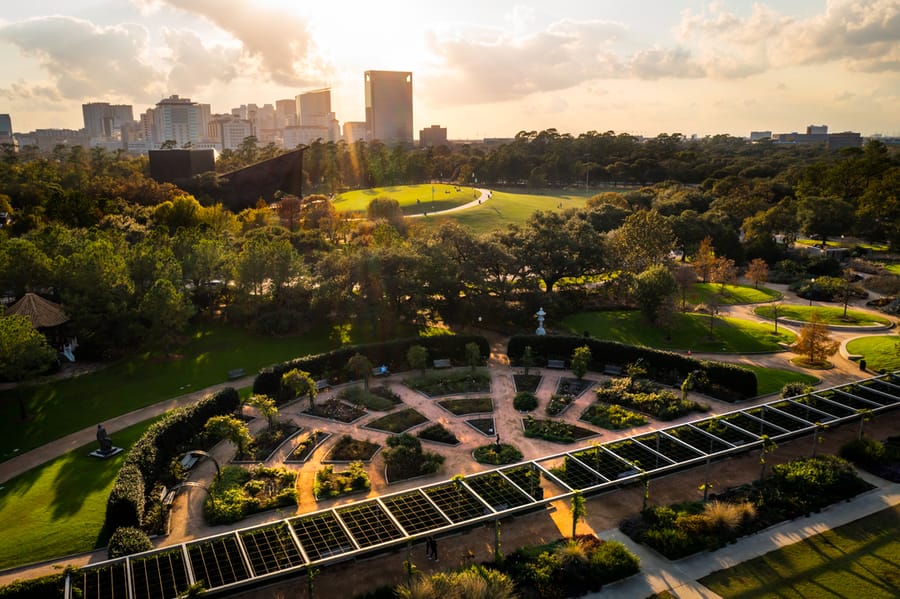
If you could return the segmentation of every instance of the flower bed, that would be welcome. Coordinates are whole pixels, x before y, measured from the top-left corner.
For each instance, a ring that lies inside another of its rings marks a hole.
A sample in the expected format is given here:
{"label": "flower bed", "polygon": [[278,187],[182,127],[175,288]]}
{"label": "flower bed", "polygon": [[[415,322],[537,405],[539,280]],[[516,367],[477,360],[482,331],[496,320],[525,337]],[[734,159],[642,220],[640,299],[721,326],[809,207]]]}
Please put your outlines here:
{"label": "flower bed", "polygon": [[490,393],[490,376],[486,369],[478,369],[474,371],[468,370],[462,370],[447,372],[430,372],[418,377],[412,377],[404,380],[404,384],[415,390],[430,396],[436,396],[466,393]]}
{"label": "flower bed", "polygon": [[475,413],[486,413],[493,412],[493,403],[491,397],[478,397],[472,398],[445,399],[438,402],[440,406],[457,416]]}
{"label": "flower bed", "polygon": [[570,395],[573,397],[578,397],[587,390],[597,384],[595,381],[568,377],[561,377],[558,382],[556,393],[559,395]]}
{"label": "flower bed", "polygon": [[556,416],[564,412],[575,399],[573,395],[559,395],[553,394],[545,408],[546,415]]}
{"label": "flower bed", "polygon": [[392,433],[400,433],[420,424],[427,422],[427,418],[413,408],[409,408],[389,414],[367,423],[365,427]]}
{"label": "flower bed", "polygon": [[348,435],[342,435],[326,456],[325,461],[335,461],[346,462],[357,461],[366,462],[372,459],[381,447],[380,445],[371,442],[367,440],[361,440],[355,439]]}
{"label": "flower bed", "polygon": [[496,466],[516,463],[522,460],[523,454],[515,446],[507,444],[499,444],[493,443],[476,448],[473,452],[473,457],[477,462]]}
{"label": "flower bed", "polygon": [[541,382],[542,376],[538,374],[515,374],[513,375],[515,387],[517,392],[528,391],[528,392],[535,393]]}
{"label": "flower bed", "polygon": [[612,430],[620,430],[646,424],[648,420],[640,414],[619,406],[599,402],[587,407],[580,416],[580,420],[591,423],[595,426]]}
{"label": "flower bed", "polygon": [[325,402],[317,404],[306,410],[304,413],[319,417],[346,423],[354,422],[366,414],[365,410],[333,398]]}
{"label": "flower bed", "polygon": [[318,430],[313,430],[297,445],[285,460],[285,463],[302,463],[306,461],[315,449],[331,437],[331,433]]}
{"label": "flower bed", "polygon": [[451,445],[458,445],[460,440],[450,431],[440,424],[435,424],[418,432],[417,435],[420,439]]}
{"label": "flower bed", "polygon": [[649,545],[670,559],[677,559],[700,551],[718,548],[740,536],[760,530],[779,522],[816,511],[832,503],[855,496],[871,487],[856,475],[850,463],[834,456],[819,456],[814,458],[805,458],[773,466],[771,475],[763,481],[728,490],[711,503],[691,502],[648,508],[640,516],[625,520],[620,525],[621,530],[635,540]]}
{"label": "flower bed", "polygon": [[316,500],[326,499],[369,490],[371,486],[368,474],[365,470],[362,462],[356,461],[350,464],[348,470],[343,472],[334,472],[333,465],[327,465],[317,471],[313,491]]}
{"label": "flower bed", "polygon": [[268,460],[282,444],[298,433],[301,432],[302,428],[290,422],[279,422],[270,428],[265,429],[256,435],[249,449],[249,453],[236,455],[233,462],[239,463],[243,462],[248,463],[263,462]]}
{"label": "flower bed", "polygon": [[665,389],[650,381],[628,377],[611,379],[604,383],[602,387],[596,389],[597,398],[598,402],[621,405],[651,415],[660,420],[666,421],[673,420],[694,411],[703,412],[708,410],[710,406],[690,400],[683,400],[673,391]]}
{"label": "flower bed", "polygon": [[485,436],[492,436],[495,434],[494,419],[492,418],[483,418],[469,419],[464,422]]}
{"label": "flower bed", "polygon": [[586,438],[597,435],[597,433],[581,427],[561,421],[555,420],[542,420],[536,419],[529,415],[523,419],[524,432],[526,437],[535,438],[540,438],[549,441],[560,443],[571,443]]}
{"label": "flower bed", "polygon": [[368,390],[361,386],[354,386],[342,389],[338,394],[338,398],[360,407],[364,407],[369,410],[386,412],[403,402],[401,398],[385,386],[373,387]]}
{"label": "flower bed", "polygon": [[247,469],[239,466],[228,466],[222,469],[221,475],[213,483],[204,505],[204,515],[207,523],[211,525],[228,524],[238,521],[254,513],[283,506],[296,506],[295,473],[283,468],[267,468],[260,466]]}

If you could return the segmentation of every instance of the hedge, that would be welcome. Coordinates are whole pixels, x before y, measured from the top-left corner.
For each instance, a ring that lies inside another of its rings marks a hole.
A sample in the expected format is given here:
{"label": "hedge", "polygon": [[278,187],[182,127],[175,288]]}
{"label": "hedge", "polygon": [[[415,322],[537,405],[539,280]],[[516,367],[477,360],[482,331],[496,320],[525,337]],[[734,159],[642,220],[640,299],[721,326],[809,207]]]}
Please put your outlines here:
{"label": "hedge", "polygon": [[[188,449],[184,447],[203,427],[210,417],[234,412],[240,404],[239,395],[234,388],[228,387],[191,405],[176,409],[152,425],[130,449],[118,474],[107,503],[106,530],[114,530],[123,526],[140,526],[147,495],[159,480],[171,485],[169,469],[172,460],[180,453]],[[137,491],[140,490],[141,500],[137,500]]]}
{"label": "hedge", "polygon": [[143,517],[145,506],[145,486],[141,471],[133,464],[126,464],[120,469],[107,501],[106,514],[106,524],[110,530],[116,530],[122,527],[139,527]]}
{"label": "hedge", "polygon": [[52,597],[62,597],[64,593],[66,572],[59,572],[37,578],[21,580],[17,580],[0,588],[0,599],[44,599]]}
{"label": "hedge", "polygon": [[427,349],[429,363],[435,359],[450,359],[453,364],[466,365],[465,345],[473,342],[478,345],[482,355],[490,355],[490,346],[483,336],[447,335],[431,337],[417,337],[393,340],[380,343],[348,346],[322,354],[301,357],[261,369],[254,382],[253,393],[274,397],[279,404],[293,399],[291,392],[281,387],[281,378],[283,374],[295,368],[310,373],[314,380],[328,379],[332,384],[350,380],[355,378],[345,370],[350,358],[357,353],[364,355],[375,366],[386,365],[391,371],[401,371],[412,370],[407,361],[407,352],[411,346],[420,345]]}
{"label": "hedge", "polygon": [[694,387],[698,390],[728,401],[749,398],[757,395],[757,382],[755,373],[745,368],[729,363],[699,360],[676,353],[604,340],[573,336],[556,336],[518,335],[510,338],[507,351],[510,358],[514,363],[518,363],[526,347],[530,346],[536,362],[545,365],[548,359],[568,359],[576,348],[586,345],[590,348],[592,357],[590,369],[601,372],[606,364],[624,367],[640,359],[652,379],[672,384],[679,384],[691,371],[700,370],[706,374],[708,383]]}
{"label": "hedge", "polygon": [[133,527],[119,527],[111,536],[108,546],[108,557],[111,559],[144,552],[153,549],[153,544],[146,533],[141,529]]}

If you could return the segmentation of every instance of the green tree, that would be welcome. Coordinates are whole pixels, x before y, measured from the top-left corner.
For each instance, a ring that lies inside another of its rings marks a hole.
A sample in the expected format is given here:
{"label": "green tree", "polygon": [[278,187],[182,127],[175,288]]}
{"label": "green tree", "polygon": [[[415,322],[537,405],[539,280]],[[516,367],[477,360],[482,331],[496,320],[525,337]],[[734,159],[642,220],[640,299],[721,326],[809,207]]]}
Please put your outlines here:
{"label": "green tree", "polygon": [[767,264],[764,259],[756,258],[750,262],[745,276],[753,282],[755,288],[758,288],[759,284],[767,282],[769,269]]}
{"label": "green tree", "polygon": [[592,358],[591,349],[585,345],[575,349],[571,357],[571,370],[579,380],[583,378],[587,371]]}
{"label": "green tree", "polygon": [[308,396],[310,401],[310,410],[314,405],[316,395],[317,397],[318,389],[315,382],[311,377],[309,373],[295,368],[287,372],[282,375],[281,383],[282,387],[289,389],[296,397]]}
{"label": "green tree", "polygon": [[465,344],[465,349],[466,361],[470,368],[473,372],[480,366],[483,364],[483,360],[480,349],[477,343],[473,342]]}
{"label": "green tree", "polygon": [[759,460],[761,469],[760,472],[760,476],[759,480],[763,481],[765,477],[765,473],[767,465],[767,456],[776,450],[778,446],[768,435],[764,434],[760,436],[761,445],[760,443],[760,455]]}
{"label": "green tree", "polygon": [[247,404],[255,408],[267,420],[267,427],[270,431],[275,427],[278,421],[278,416],[279,412],[275,400],[265,395],[259,394],[254,394],[247,400]]}
{"label": "green tree", "polygon": [[645,319],[650,323],[655,325],[659,324],[666,314],[671,313],[678,285],[674,277],[668,268],[662,265],[653,265],[635,278],[632,291],[633,297]]}
{"label": "green tree", "polygon": [[586,507],[586,501],[583,495],[580,491],[577,490],[573,492],[571,500],[572,524],[572,532],[571,537],[575,539],[578,521],[586,517],[587,512]]}
{"label": "green tree", "polygon": [[807,235],[815,239],[819,239],[823,247],[830,236],[839,235],[848,230],[853,226],[854,209],[853,205],[843,199],[832,197],[805,197],[800,200],[797,210],[797,216],[801,230]]}
{"label": "green tree", "polygon": [[159,340],[163,346],[168,348],[175,337],[185,329],[189,320],[194,313],[194,307],[186,297],[167,279],[158,279],[142,298],[139,305],[139,313],[147,326],[151,339]]}
{"label": "green tree", "polygon": [[420,345],[412,345],[407,352],[407,362],[411,368],[420,370],[423,375],[427,366],[428,352],[426,348]]}
{"label": "green tree", "polygon": [[349,359],[347,365],[348,371],[354,376],[364,381],[364,387],[368,392],[369,386],[369,379],[372,372],[373,366],[370,360],[365,356],[359,353],[357,353]]}
{"label": "green tree", "polygon": [[238,456],[245,456],[249,454],[250,447],[253,441],[246,423],[232,415],[218,415],[210,418],[205,425],[205,429],[214,437],[231,441],[237,449]]}
{"label": "green tree", "polygon": [[622,226],[611,233],[611,238],[618,260],[624,270],[634,273],[639,273],[656,264],[663,264],[668,260],[668,256],[675,246],[674,234],[667,219],[655,211],[641,210],[628,216]]}
{"label": "green tree", "polygon": [[56,357],[54,350],[50,348],[45,337],[33,327],[29,318],[22,315],[13,315],[5,316],[0,313],[0,380],[9,381],[23,381],[46,372],[54,362]]}
{"label": "green tree", "polygon": [[520,357],[520,362],[523,368],[526,377],[529,373],[530,368],[534,367],[535,362],[532,349],[530,345],[525,347],[521,359]]}

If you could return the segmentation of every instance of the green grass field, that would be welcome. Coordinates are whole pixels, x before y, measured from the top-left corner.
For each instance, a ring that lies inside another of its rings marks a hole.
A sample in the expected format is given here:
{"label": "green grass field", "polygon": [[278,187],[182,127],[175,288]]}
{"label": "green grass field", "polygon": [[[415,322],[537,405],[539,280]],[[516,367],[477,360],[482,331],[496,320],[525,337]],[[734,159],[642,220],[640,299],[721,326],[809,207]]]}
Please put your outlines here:
{"label": "green grass field", "polygon": [[565,318],[562,324],[571,331],[580,334],[586,330],[594,337],[663,349],[702,352],[736,353],[771,352],[781,350],[779,343],[792,343],[795,337],[792,333],[782,330],[775,334],[773,325],[752,322],[740,319],[716,317],[710,337],[709,316],[695,313],[676,313],[672,327],[666,330],[647,325],[638,311],[610,311],[582,313]]}
{"label": "green grass field", "polygon": [[[107,498],[126,452],[105,460],[89,457],[88,453],[97,447],[95,443],[74,450],[4,483],[0,495],[0,569],[36,562],[74,553],[89,551],[106,543],[103,532]],[[128,449],[155,420],[149,420],[112,434],[113,443]]]}
{"label": "green grass field", "polygon": [[868,599],[897,598],[900,594],[900,507],[895,506],[854,522],[823,533],[705,577],[699,581],[726,599],[746,599],[760,597],[835,599],[864,598]]}
{"label": "green grass field", "polygon": [[890,264],[886,264],[884,265],[888,272],[889,272],[896,275],[900,275],[900,263],[894,263]]}
{"label": "green grass field", "polygon": [[[477,192],[473,192],[473,187],[458,187],[446,184],[421,184],[419,185],[393,186],[350,191],[337,195],[333,202],[334,208],[339,212],[351,212],[364,213],[371,201],[377,197],[390,197],[398,202],[404,214],[408,215],[445,210],[468,203],[478,198]],[[432,186],[435,190],[432,197]]]}
{"label": "green grass field", "polygon": [[[144,352],[93,373],[40,385],[24,386],[0,393],[0,435],[2,439],[1,461],[60,437],[138,408],[226,381],[228,371],[234,368],[244,368],[249,375],[265,366],[294,357],[321,352],[344,343],[371,340],[370,336],[351,327],[342,327],[339,331],[323,329],[302,336],[278,338],[255,335],[241,329],[219,325],[193,329],[184,345],[177,352],[179,359],[171,359],[158,353]],[[25,422],[21,421],[19,400],[26,403],[28,418]]]}
{"label": "green grass field", "polygon": [[817,377],[793,370],[771,368],[752,365],[742,363],[738,364],[756,373],[758,384],[758,395],[766,395],[772,393],[780,392],[784,385],[790,382],[801,382],[813,385],[819,382]]}
{"label": "green grass field", "polygon": [[851,341],[847,344],[847,353],[864,356],[867,368],[871,370],[884,370],[889,371],[900,370],[900,335],[880,335],[859,338]]}
{"label": "green grass field", "polygon": [[[846,318],[843,317],[843,307],[827,307],[811,306],[783,305],[778,308],[779,319],[784,318],[805,322],[809,322],[812,314],[817,313],[823,323],[838,325],[860,325],[889,324],[890,320],[880,316],[855,310],[848,309]],[[770,305],[756,307],[754,311],[758,316],[769,319],[774,319],[774,307]]]}
{"label": "green grass field", "polygon": [[726,284],[723,288],[720,284],[704,283],[697,283],[686,294],[686,300],[692,304],[705,304],[716,303],[722,305],[751,304],[772,301],[783,297],[778,291],[764,287],[757,288],[747,285],[732,285]]}

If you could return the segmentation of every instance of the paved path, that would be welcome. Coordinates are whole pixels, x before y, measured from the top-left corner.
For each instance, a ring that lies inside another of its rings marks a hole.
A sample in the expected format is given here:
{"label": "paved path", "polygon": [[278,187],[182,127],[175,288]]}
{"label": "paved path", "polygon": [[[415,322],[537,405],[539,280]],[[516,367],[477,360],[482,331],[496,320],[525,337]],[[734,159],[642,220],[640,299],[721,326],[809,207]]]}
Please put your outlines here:
{"label": "paved path", "polygon": [[486,189],[477,189],[480,195],[475,199],[465,204],[444,210],[404,215],[408,218],[418,218],[428,216],[440,215],[460,211],[478,206],[492,198],[492,192]]}

